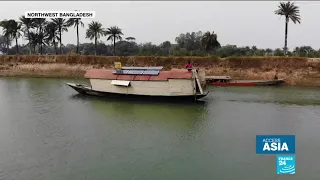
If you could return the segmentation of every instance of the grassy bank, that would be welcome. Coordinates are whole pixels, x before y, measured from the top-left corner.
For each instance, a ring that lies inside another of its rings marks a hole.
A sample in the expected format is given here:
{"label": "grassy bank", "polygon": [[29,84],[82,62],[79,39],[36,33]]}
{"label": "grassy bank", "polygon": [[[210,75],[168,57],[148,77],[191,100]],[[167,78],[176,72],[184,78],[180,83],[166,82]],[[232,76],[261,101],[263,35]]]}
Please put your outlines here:
{"label": "grassy bank", "polygon": [[215,57],[145,57],[141,56],[131,57],[119,57],[115,56],[111,57],[101,56],[67,55],[50,56],[46,55],[21,55],[19,56],[0,56],[0,76],[24,76],[47,77],[83,77],[86,70],[97,68],[112,68],[114,62],[119,61],[125,66],[164,66],[165,69],[178,68],[183,68],[187,61],[190,60],[194,66],[205,69],[207,75],[228,75],[235,79],[272,79],[277,69],[278,71],[278,78],[286,78],[289,85],[316,86],[320,86],[320,61],[299,57],[231,57],[222,59]]}

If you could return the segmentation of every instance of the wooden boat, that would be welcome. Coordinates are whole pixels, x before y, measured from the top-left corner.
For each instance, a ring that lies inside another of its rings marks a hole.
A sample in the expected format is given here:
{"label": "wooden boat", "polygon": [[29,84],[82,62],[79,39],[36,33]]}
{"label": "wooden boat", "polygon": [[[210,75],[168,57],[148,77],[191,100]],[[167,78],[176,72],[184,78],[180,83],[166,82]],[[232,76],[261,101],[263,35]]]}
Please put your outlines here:
{"label": "wooden boat", "polygon": [[91,85],[87,85],[71,83],[66,83],[79,93],[83,94],[121,98],[131,98],[163,100],[197,100],[206,96],[209,92],[205,90],[205,75],[200,76],[197,70],[180,70],[162,71],[163,67],[122,67],[114,70],[110,69],[97,69],[86,71],[85,78],[89,79]]}
{"label": "wooden boat", "polygon": [[270,80],[231,80],[233,79],[229,76],[206,76],[206,78],[205,78],[207,82],[208,83],[212,85],[219,86],[266,86],[277,85],[281,84],[285,82],[284,79]]}

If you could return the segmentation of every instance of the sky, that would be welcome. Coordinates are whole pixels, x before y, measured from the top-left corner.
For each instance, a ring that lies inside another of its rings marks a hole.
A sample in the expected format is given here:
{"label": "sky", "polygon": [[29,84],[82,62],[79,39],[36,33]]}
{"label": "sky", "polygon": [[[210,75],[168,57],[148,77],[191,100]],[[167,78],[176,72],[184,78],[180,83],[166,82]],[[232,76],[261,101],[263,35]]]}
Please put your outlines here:
{"label": "sky", "polygon": [[[173,43],[176,37],[181,33],[197,31],[214,31],[218,36],[218,41],[223,45],[231,44],[239,46],[251,46],[255,45],[259,48],[282,48],[284,45],[284,32],[285,22],[284,18],[273,14],[279,5],[279,1],[266,1],[262,2],[256,1],[192,1],[102,1],[55,1],[50,2],[36,1],[23,2],[15,1],[0,1],[0,19],[17,19],[27,11],[71,11],[75,10],[90,11],[95,11],[95,19],[84,19],[85,27],[80,29],[80,43],[92,41],[85,39],[85,29],[92,20],[102,22],[104,29],[115,25],[122,29],[125,37],[135,37],[137,43],[151,42],[155,44],[159,44],[168,40]],[[288,48],[292,49],[297,46],[311,46],[315,49],[320,49],[320,26],[319,22],[320,12],[320,2],[312,1],[295,2],[300,8],[301,24],[289,23],[288,36]],[[71,43],[76,44],[76,31],[72,26],[68,31],[62,34],[63,44]],[[100,40],[111,45],[111,42],[106,42],[106,37],[102,37]],[[21,39],[18,42],[26,44],[26,40]]]}

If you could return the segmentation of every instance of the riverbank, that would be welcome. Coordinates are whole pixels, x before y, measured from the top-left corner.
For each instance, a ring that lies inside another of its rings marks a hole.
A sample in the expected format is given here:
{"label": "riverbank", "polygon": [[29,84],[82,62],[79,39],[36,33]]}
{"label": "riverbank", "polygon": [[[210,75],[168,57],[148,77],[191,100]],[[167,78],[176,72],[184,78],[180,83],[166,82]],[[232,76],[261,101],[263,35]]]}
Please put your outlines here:
{"label": "riverbank", "polygon": [[320,61],[301,57],[231,57],[222,59],[215,57],[129,57],[123,57],[111,56],[113,57],[99,56],[69,55],[59,55],[55,56],[41,55],[6,56],[4,55],[0,57],[0,76],[16,76],[39,77],[67,77],[82,78],[86,71],[90,69],[103,68],[112,68],[114,62],[120,61],[123,66],[164,66],[164,69],[183,68],[187,61],[190,60],[194,66],[204,69],[207,75],[228,75],[235,79],[247,79],[254,80],[261,79],[268,80],[273,78],[277,69],[279,78],[285,78],[288,85],[307,86],[320,86]]}

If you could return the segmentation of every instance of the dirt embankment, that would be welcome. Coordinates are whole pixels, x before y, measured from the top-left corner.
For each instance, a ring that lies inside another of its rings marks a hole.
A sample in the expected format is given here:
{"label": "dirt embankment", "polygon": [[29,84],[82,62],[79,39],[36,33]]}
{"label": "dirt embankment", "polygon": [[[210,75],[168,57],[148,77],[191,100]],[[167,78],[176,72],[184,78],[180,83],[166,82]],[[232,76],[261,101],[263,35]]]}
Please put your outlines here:
{"label": "dirt embankment", "polygon": [[207,75],[228,75],[235,79],[272,79],[278,70],[278,78],[286,78],[287,84],[291,85],[314,86],[320,86],[320,61],[317,59],[311,59],[299,57],[231,57],[222,59],[214,57],[146,57],[142,56],[128,57],[87,56],[81,55],[30,55],[8,56],[0,56],[0,76],[23,76],[46,77],[83,77],[86,70],[97,68],[112,68],[114,62],[120,61],[123,66],[164,66],[165,69],[178,68],[183,68],[189,59],[195,67],[205,69]]}

